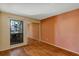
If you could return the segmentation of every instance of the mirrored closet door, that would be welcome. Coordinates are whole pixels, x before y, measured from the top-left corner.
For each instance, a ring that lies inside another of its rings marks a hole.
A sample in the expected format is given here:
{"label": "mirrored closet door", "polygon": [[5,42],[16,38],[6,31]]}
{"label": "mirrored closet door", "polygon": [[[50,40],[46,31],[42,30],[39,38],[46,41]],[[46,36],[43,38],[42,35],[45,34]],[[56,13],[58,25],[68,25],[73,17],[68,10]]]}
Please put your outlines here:
{"label": "mirrored closet door", "polygon": [[11,45],[16,44],[22,43],[23,41],[23,21],[17,20],[10,20],[10,43]]}

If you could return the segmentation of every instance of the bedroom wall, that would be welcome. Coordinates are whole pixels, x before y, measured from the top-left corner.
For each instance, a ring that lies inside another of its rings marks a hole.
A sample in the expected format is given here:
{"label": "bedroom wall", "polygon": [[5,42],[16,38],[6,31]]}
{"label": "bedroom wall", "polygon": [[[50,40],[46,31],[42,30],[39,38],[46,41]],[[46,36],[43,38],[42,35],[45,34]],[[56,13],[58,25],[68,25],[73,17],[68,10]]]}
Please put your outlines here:
{"label": "bedroom wall", "polygon": [[[0,49],[1,47],[0,51],[1,51],[13,48],[20,46],[26,45],[28,42],[28,38],[27,40],[28,34],[28,28],[27,27],[28,23],[33,22],[37,22],[38,23],[40,22],[33,19],[27,17],[19,16],[14,14],[2,12],[0,14],[1,15],[0,18],[1,24],[0,22],[1,26],[0,24],[1,28],[1,34],[0,45],[1,43]],[[10,45],[10,19],[20,20],[24,22],[24,42],[20,44],[12,45]]]}
{"label": "bedroom wall", "polygon": [[41,33],[42,37],[41,35],[41,41],[43,41],[52,45],[59,46],[57,47],[63,48],[70,51],[77,53],[79,53],[79,47],[78,49],[79,45],[79,9],[78,9],[76,10],[75,10],[65,13],[55,16],[50,17],[45,19],[41,21]]}
{"label": "bedroom wall", "polygon": [[1,15],[1,11],[0,13],[0,51],[2,46],[2,40],[1,42],[2,37],[1,33],[2,35],[2,22],[1,24],[2,20],[1,19],[2,19]]}

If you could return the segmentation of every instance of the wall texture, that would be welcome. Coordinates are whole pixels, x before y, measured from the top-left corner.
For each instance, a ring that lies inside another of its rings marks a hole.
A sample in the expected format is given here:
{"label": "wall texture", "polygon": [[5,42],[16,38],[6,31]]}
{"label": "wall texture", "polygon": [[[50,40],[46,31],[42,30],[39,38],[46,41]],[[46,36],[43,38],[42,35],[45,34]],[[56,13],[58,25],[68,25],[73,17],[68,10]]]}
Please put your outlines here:
{"label": "wall texture", "polygon": [[47,42],[48,43],[52,45],[56,45],[57,46],[68,50],[76,53],[79,53],[79,9],[75,10],[74,10],[70,12],[65,13],[52,17],[47,18],[41,21],[41,33],[42,37],[41,35],[41,41]]}

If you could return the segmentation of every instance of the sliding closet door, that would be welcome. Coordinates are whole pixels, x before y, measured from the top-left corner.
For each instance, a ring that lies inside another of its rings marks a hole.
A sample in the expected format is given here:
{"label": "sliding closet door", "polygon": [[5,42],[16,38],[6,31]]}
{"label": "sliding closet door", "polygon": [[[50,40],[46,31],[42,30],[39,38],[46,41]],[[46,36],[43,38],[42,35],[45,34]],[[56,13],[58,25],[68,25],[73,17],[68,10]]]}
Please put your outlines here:
{"label": "sliding closet door", "polygon": [[39,40],[39,23],[32,23],[32,35],[33,39]]}

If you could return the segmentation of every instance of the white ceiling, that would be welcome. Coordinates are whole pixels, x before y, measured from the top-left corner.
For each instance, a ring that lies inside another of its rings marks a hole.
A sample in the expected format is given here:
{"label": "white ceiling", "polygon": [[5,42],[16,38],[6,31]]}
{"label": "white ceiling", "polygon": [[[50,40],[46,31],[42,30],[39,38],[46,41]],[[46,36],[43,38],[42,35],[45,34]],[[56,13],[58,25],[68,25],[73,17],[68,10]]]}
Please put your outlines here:
{"label": "white ceiling", "polygon": [[40,20],[48,17],[51,16],[57,15],[62,13],[70,11],[75,9],[79,9],[79,3],[9,3],[11,4],[7,3],[1,4],[0,2],[0,11],[8,12],[11,13],[23,16],[28,16],[26,17],[34,18]]}

